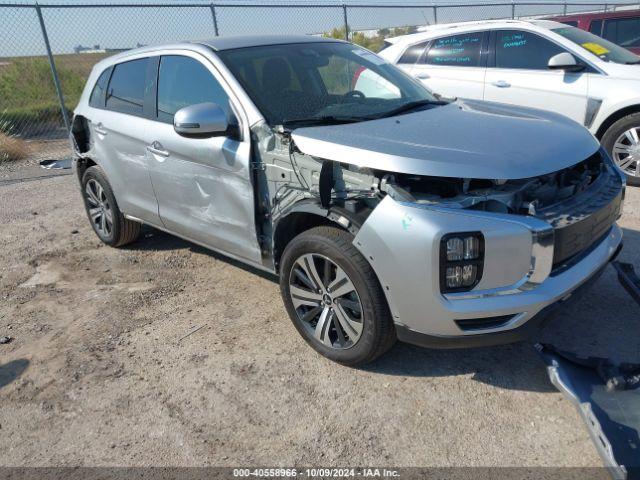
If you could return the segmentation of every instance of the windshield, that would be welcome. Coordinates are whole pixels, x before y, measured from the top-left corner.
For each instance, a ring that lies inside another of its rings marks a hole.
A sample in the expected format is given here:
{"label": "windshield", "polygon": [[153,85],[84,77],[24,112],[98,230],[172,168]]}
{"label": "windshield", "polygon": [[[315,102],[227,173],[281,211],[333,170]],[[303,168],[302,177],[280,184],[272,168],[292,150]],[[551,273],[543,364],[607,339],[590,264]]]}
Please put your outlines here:
{"label": "windshield", "polygon": [[628,50],[602,38],[580,29],[572,27],[566,27],[562,28],[552,29],[552,31],[564,37],[605,61],[622,64],[633,64],[640,63],[640,57],[634,54]]}
{"label": "windshield", "polygon": [[417,81],[376,55],[353,44],[334,42],[310,43],[262,46],[219,51],[219,56],[242,85],[270,125],[305,125],[359,121],[397,114],[419,108],[428,108],[439,103],[431,93]]}

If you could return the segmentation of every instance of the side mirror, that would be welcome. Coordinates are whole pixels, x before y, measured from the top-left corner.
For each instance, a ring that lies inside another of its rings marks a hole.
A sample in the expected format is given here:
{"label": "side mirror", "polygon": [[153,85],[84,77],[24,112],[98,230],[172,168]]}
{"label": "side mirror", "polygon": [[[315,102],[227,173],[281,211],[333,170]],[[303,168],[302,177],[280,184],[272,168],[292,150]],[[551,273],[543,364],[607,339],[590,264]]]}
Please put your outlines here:
{"label": "side mirror", "polygon": [[554,70],[563,70],[571,72],[576,72],[584,70],[585,66],[578,64],[576,59],[573,55],[567,52],[562,52],[550,58],[548,64],[548,68]]}
{"label": "side mirror", "polygon": [[187,106],[177,111],[174,116],[174,130],[180,135],[188,137],[201,137],[199,138],[227,135],[229,130],[229,122],[226,114],[218,104],[208,102]]}

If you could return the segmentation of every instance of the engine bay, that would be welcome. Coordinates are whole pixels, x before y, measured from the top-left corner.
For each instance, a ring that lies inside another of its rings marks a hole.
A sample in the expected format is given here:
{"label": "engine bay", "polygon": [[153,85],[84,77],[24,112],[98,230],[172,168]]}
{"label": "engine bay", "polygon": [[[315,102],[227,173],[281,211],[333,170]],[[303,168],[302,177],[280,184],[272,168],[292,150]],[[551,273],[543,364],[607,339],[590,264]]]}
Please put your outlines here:
{"label": "engine bay", "polygon": [[469,209],[501,213],[535,215],[588,189],[603,173],[605,166],[600,153],[598,152],[586,160],[566,169],[538,177],[513,180],[497,180],[419,176],[399,174],[388,174],[382,177],[380,189],[398,199],[423,204],[436,204],[443,207]]}

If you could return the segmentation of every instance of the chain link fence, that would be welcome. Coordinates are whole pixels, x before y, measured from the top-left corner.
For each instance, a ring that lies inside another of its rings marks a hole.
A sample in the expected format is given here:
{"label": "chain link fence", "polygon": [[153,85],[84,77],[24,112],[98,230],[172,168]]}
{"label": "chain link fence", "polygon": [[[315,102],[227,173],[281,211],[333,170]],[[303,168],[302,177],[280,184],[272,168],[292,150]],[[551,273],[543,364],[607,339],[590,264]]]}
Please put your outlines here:
{"label": "chain link fence", "polygon": [[303,34],[326,35],[345,38],[375,50],[382,47],[384,37],[406,33],[428,25],[473,20],[550,16],[590,11],[604,11],[640,7],[638,3],[606,3],[514,2],[508,3],[425,4],[314,4],[308,3],[284,4],[198,4],[49,4],[0,3],[0,16],[2,23],[0,30],[0,161],[27,156],[35,160],[68,156],[67,134],[72,113],[93,65],[109,55],[139,46],[175,41],[206,39],[220,35],[255,34]]}

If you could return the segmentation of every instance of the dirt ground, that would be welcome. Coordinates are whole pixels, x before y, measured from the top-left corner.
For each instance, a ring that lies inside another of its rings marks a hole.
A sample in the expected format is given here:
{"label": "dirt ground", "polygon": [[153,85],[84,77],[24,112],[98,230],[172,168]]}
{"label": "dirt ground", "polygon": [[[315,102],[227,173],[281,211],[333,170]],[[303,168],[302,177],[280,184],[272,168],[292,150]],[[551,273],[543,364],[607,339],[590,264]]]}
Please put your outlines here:
{"label": "dirt ground", "polygon": [[[19,181],[0,183],[0,336],[13,336],[12,342],[0,346],[0,466],[52,465],[61,466],[256,466],[372,466],[601,466],[601,462],[576,411],[549,383],[544,367],[530,343],[472,350],[434,351],[401,344],[371,366],[359,370],[342,367],[320,357],[302,341],[287,317],[274,279],[165,234],[150,229],[132,246],[118,250],[101,245],[86,220],[74,176]],[[640,311],[619,285],[610,266],[581,303],[560,309],[542,337],[562,348],[590,355],[615,355],[626,361],[640,361],[639,341]],[[640,270],[640,188],[628,190],[624,217],[625,247],[620,257]]]}

